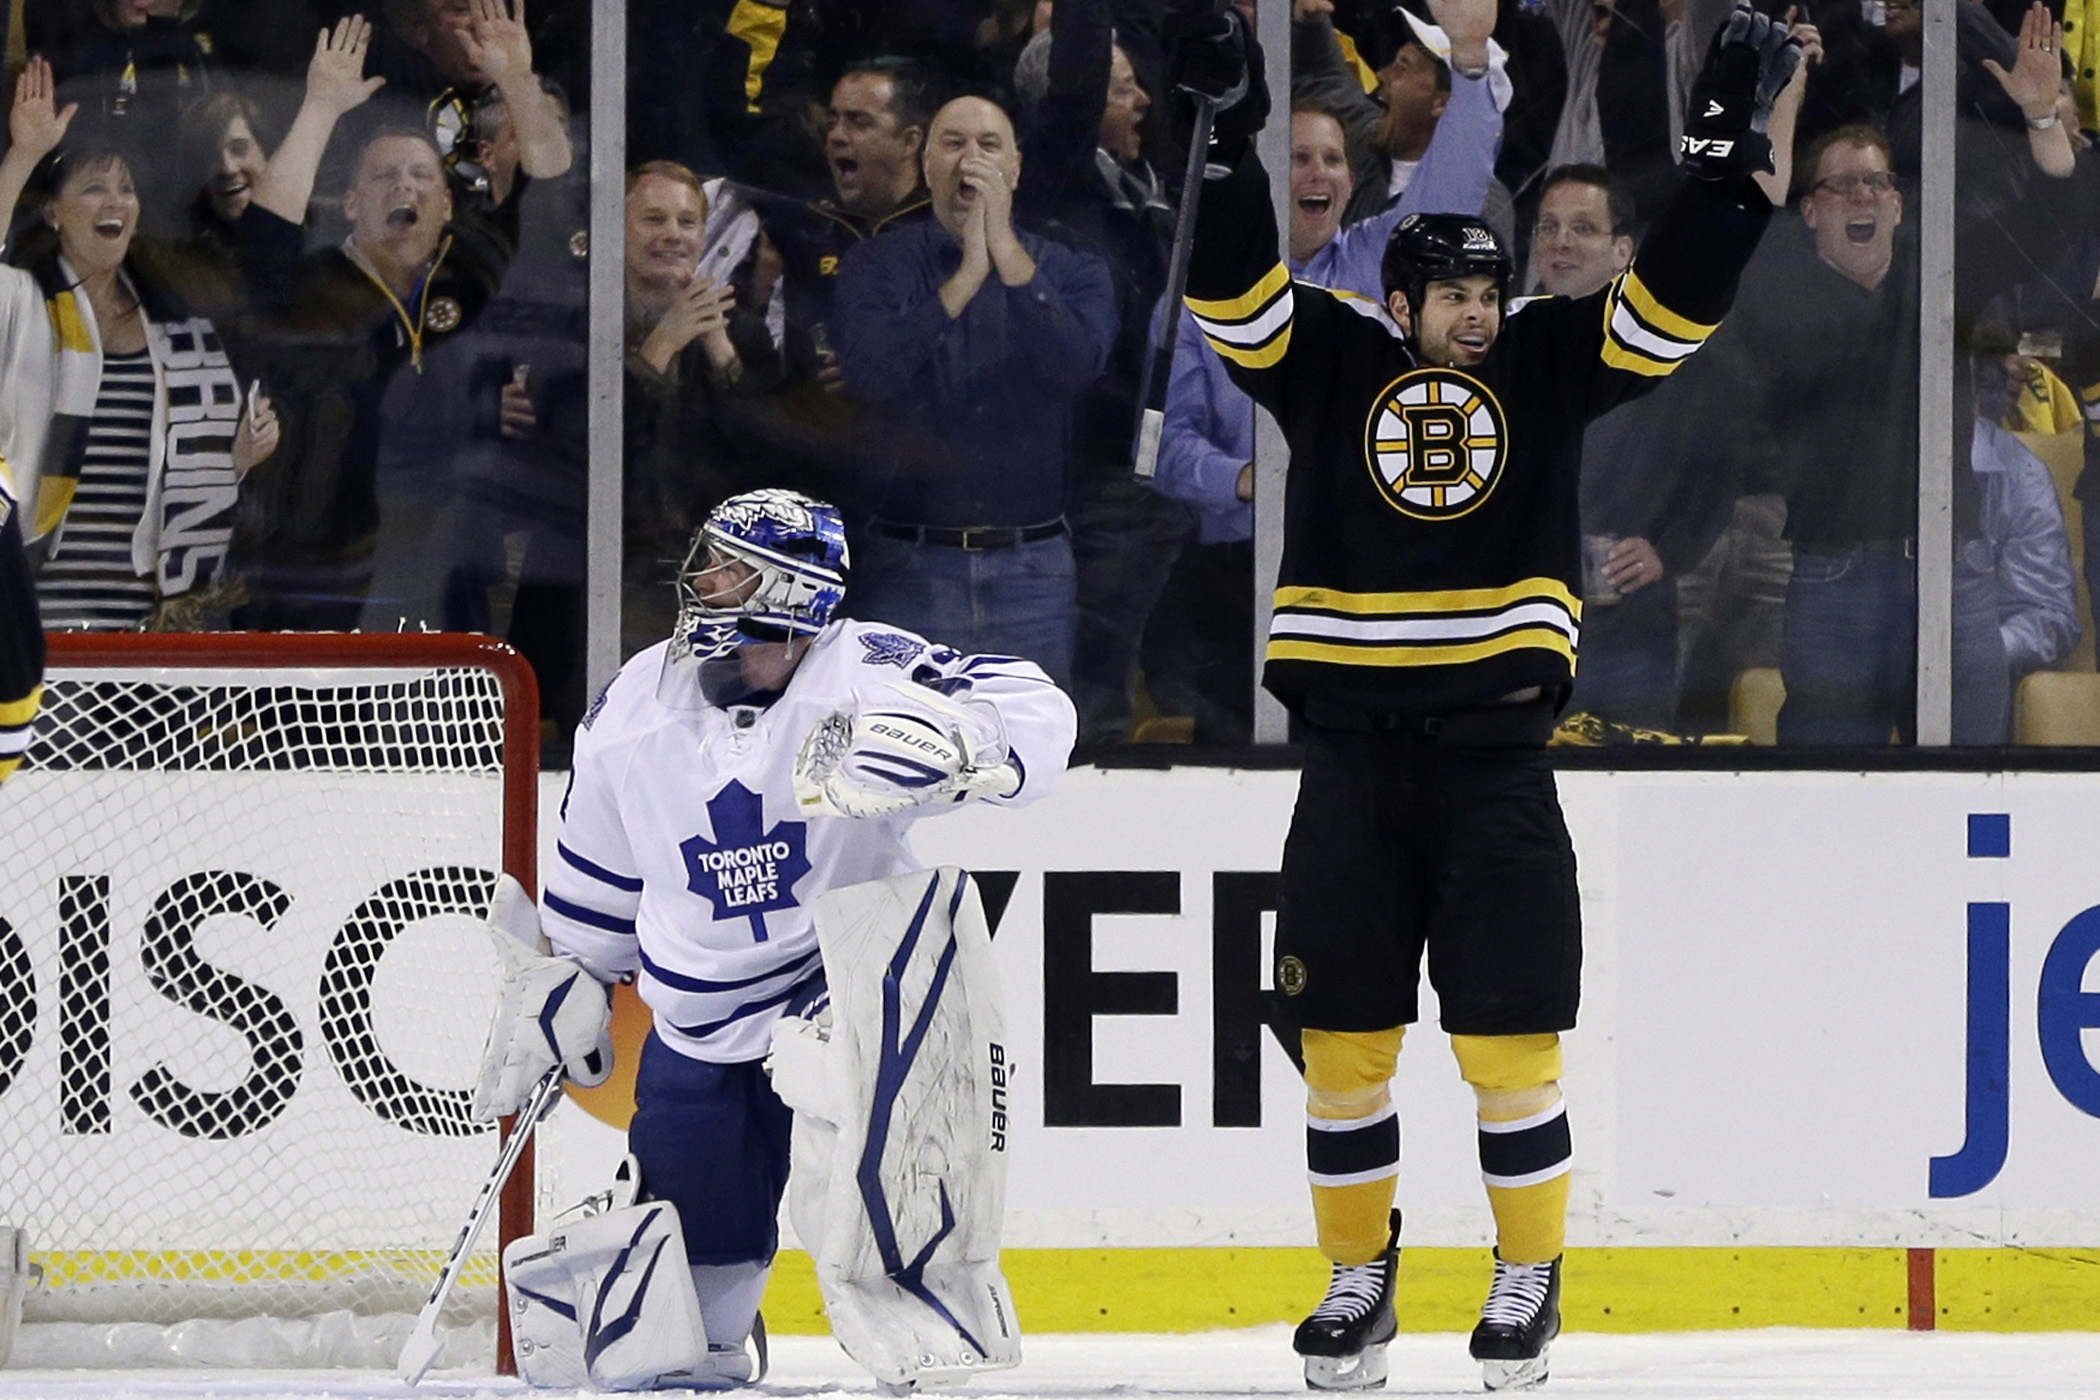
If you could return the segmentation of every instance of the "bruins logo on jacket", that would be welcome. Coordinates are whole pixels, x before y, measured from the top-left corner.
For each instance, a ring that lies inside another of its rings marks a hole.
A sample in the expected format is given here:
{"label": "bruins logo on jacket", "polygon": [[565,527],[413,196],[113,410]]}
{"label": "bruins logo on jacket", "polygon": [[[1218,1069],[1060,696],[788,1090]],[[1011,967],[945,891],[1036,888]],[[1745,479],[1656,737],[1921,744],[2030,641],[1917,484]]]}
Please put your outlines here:
{"label": "bruins logo on jacket", "polygon": [[1365,460],[1386,501],[1403,514],[1427,520],[1454,519],[1480,506],[1500,481],[1508,453],[1504,412],[1490,390],[1478,380],[1454,369],[1419,368],[1397,379],[1379,395],[1366,423]]}

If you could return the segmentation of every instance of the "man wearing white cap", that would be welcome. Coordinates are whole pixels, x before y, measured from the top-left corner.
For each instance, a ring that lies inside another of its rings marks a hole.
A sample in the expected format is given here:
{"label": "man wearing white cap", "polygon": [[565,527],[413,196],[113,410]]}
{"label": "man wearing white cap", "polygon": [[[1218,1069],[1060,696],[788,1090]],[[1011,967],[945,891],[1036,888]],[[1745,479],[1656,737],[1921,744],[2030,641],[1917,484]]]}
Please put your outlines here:
{"label": "man wearing white cap", "polygon": [[[1398,44],[1377,72],[1378,89],[1367,95],[1357,70],[1345,59],[1330,20],[1331,0],[1297,0],[1293,48],[1293,103],[1329,108],[1342,122],[1352,150],[1368,153],[1355,171],[1355,191],[1341,216],[1345,226],[1391,211],[1405,193],[1448,110],[1458,98],[1449,61],[1452,41],[1441,27],[1395,5],[1389,32]],[[1513,93],[1502,48],[1490,41],[1487,69],[1465,75],[1464,81],[1483,86],[1497,112],[1506,111]],[[1508,190],[1491,182],[1482,208],[1462,212],[1479,213],[1508,241],[1515,222]]]}

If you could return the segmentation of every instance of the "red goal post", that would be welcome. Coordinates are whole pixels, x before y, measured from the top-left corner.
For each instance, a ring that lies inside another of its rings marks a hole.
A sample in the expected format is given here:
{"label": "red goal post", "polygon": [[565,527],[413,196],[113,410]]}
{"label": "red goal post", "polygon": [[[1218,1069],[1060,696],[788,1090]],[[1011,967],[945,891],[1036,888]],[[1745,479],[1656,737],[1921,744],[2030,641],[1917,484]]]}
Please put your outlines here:
{"label": "red goal post", "polygon": [[[0,1222],[27,1230],[46,1279],[27,1301],[15,1364],[35,1364],[39,1322],[102,1355],[137,1322],[162,1323],[184,1361],[388,1366],[497,1152],[497,1136],[464,1115],[495,982],[479,919],[500,870],[536,892],[539,711],[536,679],[522,656],[494,638],[445,634],[74,634],[51,634],[44,708],[23,769],[0,790],[0,819],[12,834],[0,887]],[[494,1268],[499,1244],[531,1230],[534,1179],[529,1147],[446,1323],[461,1334],[439,1364],[493,1352],[511,1369]],[[245,1321],[199,1344],[199,1321]],[[258,1351],[255,1317],[285,1322]]]}

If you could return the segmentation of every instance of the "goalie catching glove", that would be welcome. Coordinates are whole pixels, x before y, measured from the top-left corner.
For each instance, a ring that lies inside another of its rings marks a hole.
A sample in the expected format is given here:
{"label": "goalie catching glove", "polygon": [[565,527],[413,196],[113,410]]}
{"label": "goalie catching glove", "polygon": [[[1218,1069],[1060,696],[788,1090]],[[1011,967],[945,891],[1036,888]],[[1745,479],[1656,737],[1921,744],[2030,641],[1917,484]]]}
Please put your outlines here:
{"label": "goalie catching glove", "polygon": [[514,1113],[528,1101],[536,1084],[557,1064],[563,1065],[570,1079],[587,1088],[604,1082],[611,1074],[610,1003],[606,987],[577,961],[547,955],[533,900],[512,876],[501,876],[486,920],[500,979],[497,1007],[468,1111],[475,1121],[486,1122]]}
{"label": "goalie catching glove", "polygon": [[888,686],[888,692],[861,697],[853,710],[836,712],[813,728],[798,755],[792,776],[798,808],[803,816],[881,817],[929,804],[958,804],[984,795],[1011,796],[1022,782],[996,709],[986,703],[957,700],[924,686],[909,684]]}
{"label": "goalie catching glove", "polygon": [[1715,38],[1691,93],[1679,152],[1687,173],[1704,178],[1720,179],[1773,171],[1771,145],[1765,133],[1772,107],[1801,62],[1801,49],[1784,24],[1739,3]]}

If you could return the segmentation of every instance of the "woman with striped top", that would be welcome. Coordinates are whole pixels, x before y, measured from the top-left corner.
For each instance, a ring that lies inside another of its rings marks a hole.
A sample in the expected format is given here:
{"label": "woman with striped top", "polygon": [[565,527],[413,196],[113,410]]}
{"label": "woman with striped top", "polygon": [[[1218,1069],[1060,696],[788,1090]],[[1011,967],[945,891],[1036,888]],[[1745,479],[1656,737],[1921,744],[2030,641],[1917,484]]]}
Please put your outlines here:
{"label": "woman with striped top", "polygon": [[[239,478],[276,448],[279,427],[266,399],[242,392],[210,319],[189,314],[168,290],[143,274],[132,255],[140,208],[129,162],[115,150],[79,141],[56,162],[40,229],[30,239],[45,250],[13,250],[26,266],[0,267],[0,453],[19,476],[45,624],[50,629],[196,625],[228,552]],[[11,145],[0,165],[0,209],[12,211],[33,175],[66,135],[76,108],[55,109],[49,66],[33,58],[19,81],[9,121]]]}

